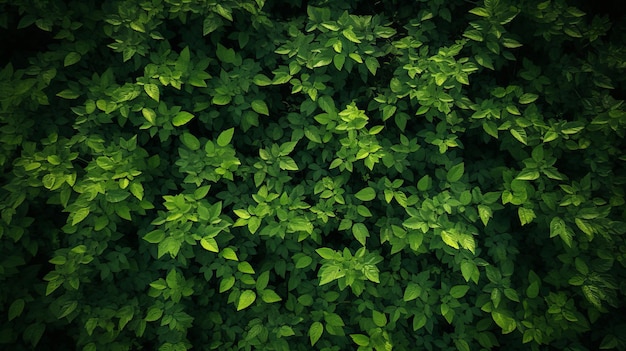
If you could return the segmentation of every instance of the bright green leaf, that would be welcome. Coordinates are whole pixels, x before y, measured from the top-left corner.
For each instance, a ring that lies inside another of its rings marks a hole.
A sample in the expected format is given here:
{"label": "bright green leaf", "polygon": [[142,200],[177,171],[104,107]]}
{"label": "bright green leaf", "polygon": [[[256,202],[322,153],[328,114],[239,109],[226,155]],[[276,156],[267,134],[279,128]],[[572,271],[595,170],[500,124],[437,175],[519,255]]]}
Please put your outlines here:
{"label": "bright green leaf", "polygon": [[315,344],[321,337],[323,333],[324,329],[323,324],[317,321],[310,326],[308,333],[310,340],[311,346],[315,345]]}
{"label": "bright green leaf", "polygon": [[375,190],[371,187],[366,187],[355,194],[356,198],[362,201],[369,201],[373,200],[376,196],[376,194]]}
{"label": "bright green leaf", "polygon": [[224,147],[228,145],[231,141],[234,134],[234,127],[223,131],[220,133],[216,141],[218,146]]}
{"label": "bright green leaf", "polygon": [[237,306],[237,311],[238,311],[242,310],[250,306],[256,299],[256,293],[252,290],[244,290],[241,294],[238,301]]}
{"label": "bright green leaf", "polygon": [[460,180],[464,173],[464,163],[462,162],[451,167],[447,173],[446,177],[447,181],[451,183],[456,182]]}
{"label": "bright green leaf", "polygon": [[361,245],[365,246],[366,244],[366,240],[369,236],[369,232],[366,226],[362,223],[355,223],[352,228],[352,232],[354,236]]}
{"label": "bright green leaf", "polygon": [[190,113],[185,111],[180,111],[182,112],[177,113],[172,120],[172,124],[175,126],[181,126],[187,123],[192,119],[194,118],[194,115]]}
{"label": "bright green leaf", "polygon": [[155,84],[145,84],[144,86],[144,90],[149,97],[157,102],[159,102],[160,98],[160,92],[159,87]]}
{"label": "bright green leaf", "polygon": [[264,115],[269,116],[269,110],[267,104],[262,100],[255,100],[251,102],[251,106],[254,111],[260,114]]}

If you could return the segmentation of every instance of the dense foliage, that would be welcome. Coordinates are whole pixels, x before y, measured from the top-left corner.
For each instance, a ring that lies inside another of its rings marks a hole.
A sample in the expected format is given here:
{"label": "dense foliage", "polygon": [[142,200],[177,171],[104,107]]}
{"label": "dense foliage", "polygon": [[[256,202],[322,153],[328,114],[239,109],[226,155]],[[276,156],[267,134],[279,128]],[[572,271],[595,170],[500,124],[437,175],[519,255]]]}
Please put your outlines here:
{"label": "dense foliage", "polygon": [[585,8],[564,0],[415,0],[310,0],[206,0],[0,1],[0,178],[0,343],[13,350],[378,350],[569,350],[626,349],[626,208],[625,203],[626,25],[617,15],[585,14]]}

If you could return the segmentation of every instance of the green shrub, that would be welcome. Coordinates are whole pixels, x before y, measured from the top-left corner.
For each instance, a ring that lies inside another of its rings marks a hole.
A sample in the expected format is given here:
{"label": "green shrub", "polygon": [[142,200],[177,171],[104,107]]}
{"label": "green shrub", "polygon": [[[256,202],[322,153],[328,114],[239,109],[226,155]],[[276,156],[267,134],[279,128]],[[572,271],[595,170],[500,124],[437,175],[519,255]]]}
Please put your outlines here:
{"label": "green shrub", "polygon": [[570,350],[625,349],[626,230],[624,133],[626,129],[625,21],[597,14],[590,16],[564,0],[499,0],[342,1],[215,0],[1,1],[0,28],[4,52],[0,74],[0,282],[0,343],[14,350],[377,350]]}

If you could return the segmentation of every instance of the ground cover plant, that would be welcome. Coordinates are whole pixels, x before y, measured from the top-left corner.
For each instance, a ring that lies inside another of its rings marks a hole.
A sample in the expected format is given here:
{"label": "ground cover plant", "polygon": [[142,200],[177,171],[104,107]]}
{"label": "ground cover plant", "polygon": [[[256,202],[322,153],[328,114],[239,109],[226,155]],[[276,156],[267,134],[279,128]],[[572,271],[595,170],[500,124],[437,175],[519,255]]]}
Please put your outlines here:
{"label": "ground cover plant", "polygon": [[0,1],[0,347],[13,350],[501,350],[626,350],[626,244],[625,167],[626,25],[618,12],[605,12],[584,1],[486,0],[346,1],[212,0]]}

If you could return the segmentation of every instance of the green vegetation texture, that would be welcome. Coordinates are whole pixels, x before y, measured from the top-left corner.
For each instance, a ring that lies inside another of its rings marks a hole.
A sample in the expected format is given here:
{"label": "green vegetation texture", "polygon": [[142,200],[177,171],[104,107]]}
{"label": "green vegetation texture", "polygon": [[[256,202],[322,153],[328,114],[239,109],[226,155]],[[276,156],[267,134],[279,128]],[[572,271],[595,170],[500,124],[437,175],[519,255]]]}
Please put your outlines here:
{"label": "green vegetation texture", "polygon": [[459,350],[626,350],[626,156],[626,21],[616,13],[603,14],[587,1],[537,0],[345,0],[104,0],[0,0],[0,269],[0,348],[10,350],[279,350]]}

